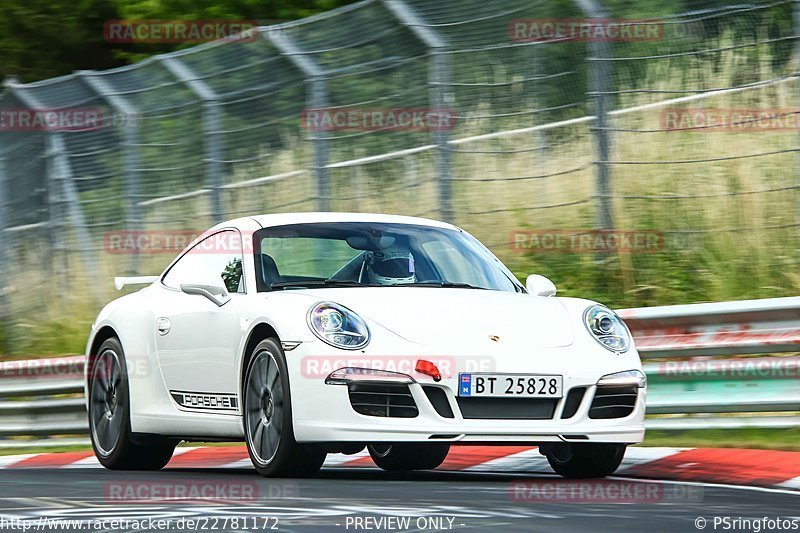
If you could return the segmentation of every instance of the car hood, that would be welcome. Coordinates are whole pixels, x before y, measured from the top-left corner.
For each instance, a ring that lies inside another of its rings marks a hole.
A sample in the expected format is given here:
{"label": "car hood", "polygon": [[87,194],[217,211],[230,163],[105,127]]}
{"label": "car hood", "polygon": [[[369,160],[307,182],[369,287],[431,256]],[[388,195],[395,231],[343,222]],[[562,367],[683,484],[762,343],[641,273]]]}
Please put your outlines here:
{"label": "car hood", "polygon": [[497,337],[503,347],[558,347],[570,345],[573,341],[573,327],[567,309],[557,298],[536,297],[524,294],[489,290],[410,287],[386,287],[382,288],[340,288],[307,290],[302,292],[319,300],[332,301],[348,307],[364,318],[379,325],[412,342],[426,345],[469,346],[476,349],[494,341],[489,337]]}

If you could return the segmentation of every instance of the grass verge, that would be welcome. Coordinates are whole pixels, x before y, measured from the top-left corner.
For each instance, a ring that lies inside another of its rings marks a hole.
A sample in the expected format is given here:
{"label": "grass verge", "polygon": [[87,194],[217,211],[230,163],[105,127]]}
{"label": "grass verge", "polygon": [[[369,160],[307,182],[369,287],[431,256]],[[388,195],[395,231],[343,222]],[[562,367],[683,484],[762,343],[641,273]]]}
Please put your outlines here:
{"label": "grass verge", "polygon": [[724,448],[745,448],[796,451],[800,452],[800,428],[778,429],[744,428],[742,429],[711,429],[676,431],[654,430],[647,431],[643,446],[707,447]]}

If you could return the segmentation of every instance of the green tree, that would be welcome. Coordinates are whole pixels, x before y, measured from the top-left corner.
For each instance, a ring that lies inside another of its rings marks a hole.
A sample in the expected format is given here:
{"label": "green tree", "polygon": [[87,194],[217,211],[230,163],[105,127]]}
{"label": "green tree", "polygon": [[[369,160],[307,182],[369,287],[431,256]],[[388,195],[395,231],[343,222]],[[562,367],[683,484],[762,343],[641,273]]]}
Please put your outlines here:
{"label": "green tree", "polygon": [[4,0],[0,16],[0,77],[15,75],[22,81],[29,82],[65,74],[81,69],[106,69],[136,61],[153,54],[172,51],[192,44],[179,44],[110,43],[105,40],[104,25],[108,20],[177,20],[210,19],[254,20],[272,23],[298,19],[349,3],[353,0]]}

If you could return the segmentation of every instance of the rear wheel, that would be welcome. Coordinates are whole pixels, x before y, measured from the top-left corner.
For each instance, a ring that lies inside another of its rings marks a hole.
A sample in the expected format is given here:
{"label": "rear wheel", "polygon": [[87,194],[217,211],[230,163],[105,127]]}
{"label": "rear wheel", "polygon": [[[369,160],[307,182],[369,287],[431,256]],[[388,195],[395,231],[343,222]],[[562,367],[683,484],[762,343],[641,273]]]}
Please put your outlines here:
{"label": "rear wheel", "polygon": [[296,477],[312,475],[320,470],[327,454],[318,448],[296,442],[293,431],[291,401],[287,368],[283,353],[277,340],[271,338],[263,341],[256,347],[250,360],[244,382],[244,423],[247,448],[252,462],[256,469],[261,475],[273,477]]}
{"label": "rear wheel", "polygon": [[626,448],[626,444],[590,443],[558,444],[549,448],[545,455],[549,463],[556,473],[566,478],[594,478],[603,477],[613,474],[621,464]]}
{"label": "rear wheel", "polygon": [[124,355],[121,344],[117,338],[110,338],[103,343],[97,351],[91,368],[88,386],[89,394],[88,410],[91,442],[98,460],[104,467],[114,470],[158,470],[164,467],[172,457],[176,443],[159,439],[146,444],[136,442],[130,428],[130,393]]}
{"label": "rear wheel", "polygon": [[447,444],[372,444],[367,447],[370,455],[377,466],[386,471],[402,471],[435,469],[443,463],[451,447]]}

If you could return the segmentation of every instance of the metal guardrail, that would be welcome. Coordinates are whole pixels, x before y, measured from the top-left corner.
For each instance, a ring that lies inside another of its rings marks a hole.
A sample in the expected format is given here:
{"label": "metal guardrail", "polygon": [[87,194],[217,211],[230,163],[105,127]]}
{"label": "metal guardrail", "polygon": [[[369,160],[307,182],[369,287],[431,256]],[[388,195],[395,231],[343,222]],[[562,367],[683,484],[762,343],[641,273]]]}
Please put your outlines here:
{"label": "metal guardrail", "polygon": [[[627,309],[618,311],[633,332],[649,382],[647,405],[648,429],[695,429],[755,427],[764,428],[800,427],[800,357],[748,357],[720,360],[709,356],[749,355],[800,352],[800,297],[781,298]],[[650,362],[659,357],[663,362]]]}
{"label": "metal guardrail", "polygon": [[[717,359],[703,356],[770,353],[800,351],[800,297],[619,310],[632,330],[648,376],[647,429],[778,428],[800,427],[800,356]],[[0,362],[0,448],[85,444],[88,427],[83,398],[75,395],[83,390],[83,355],[65,358]]]}
{"label": "metal guardrail", "polygon": [[[75,395],[83,391],[83,379],[84,355],[63,358],[0,362],[0,448],[20,448],[30,446],[39,447],[81,445],[87,444],[88,427],[84,399]],[[7,437],[25,437],[20,439]]]}
{"label": "metal guardrail", "polygon": [[800,352],[800,297],[779,298],[629,309],[618,311],[633,332],[639,350],[644,358],[715,355],[754,354],[786,352]]}

